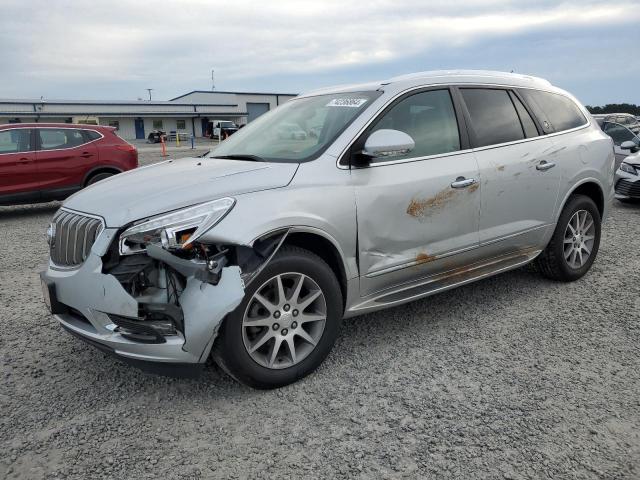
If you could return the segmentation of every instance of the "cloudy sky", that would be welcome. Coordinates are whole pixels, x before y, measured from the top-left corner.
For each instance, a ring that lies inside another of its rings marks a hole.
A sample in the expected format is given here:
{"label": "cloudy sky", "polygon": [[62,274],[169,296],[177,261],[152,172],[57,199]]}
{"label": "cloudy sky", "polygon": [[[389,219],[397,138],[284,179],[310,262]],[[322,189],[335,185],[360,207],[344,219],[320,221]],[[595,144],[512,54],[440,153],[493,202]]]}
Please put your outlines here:
{"label": "cloudy sky", "polygon": [[637,51],[640,44],[640,9],[636,0],[609,2],[586,0],[575,1],[441,0],[309,0],[217,1],[206,0],[158,1],[118,0],[102,1],[0,0],[0,98],[97,99],[133,100],[147,97],[146,88],[153,88],[153,100],[165,100],[195,89],[211,89],[211,68],[215,69],[217,90],[297,92],[328,85],[381,79],[416,71],[454,68],[504,70],[541,76],[572,92],[585,104],[624,102],[640,104],[640,64]]}

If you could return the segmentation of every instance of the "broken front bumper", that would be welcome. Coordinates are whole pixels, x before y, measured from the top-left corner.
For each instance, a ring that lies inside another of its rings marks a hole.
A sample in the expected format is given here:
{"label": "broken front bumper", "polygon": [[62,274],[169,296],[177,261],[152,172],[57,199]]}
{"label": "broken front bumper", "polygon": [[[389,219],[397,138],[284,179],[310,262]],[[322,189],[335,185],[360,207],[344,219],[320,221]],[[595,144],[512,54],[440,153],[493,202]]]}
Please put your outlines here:
{"label": "broken front bumper", "polygon": [[113,318],[138,319],[139,311],[138,301],[128,293],[113,275],[102,273],[102,258],[116,233],[114,229],[104,229],[96,241],[88,257],[77,269],[62,269],[51,263],[46,271],[41,273],[44,291],[55,317],[65,329],[95,346],[133,362],[151,362],[165,364],[188,364],[195,365],[204,363],[208,357],[222,319],[238,306],[245,294],[239,266],[224,267],[219,282],[215,285],[201,281],[193,276],[186,277],[186,286],[178,299],[183,316],[183,330],[163,337],[162,343],[149,343],[133,340],[122,335]]}

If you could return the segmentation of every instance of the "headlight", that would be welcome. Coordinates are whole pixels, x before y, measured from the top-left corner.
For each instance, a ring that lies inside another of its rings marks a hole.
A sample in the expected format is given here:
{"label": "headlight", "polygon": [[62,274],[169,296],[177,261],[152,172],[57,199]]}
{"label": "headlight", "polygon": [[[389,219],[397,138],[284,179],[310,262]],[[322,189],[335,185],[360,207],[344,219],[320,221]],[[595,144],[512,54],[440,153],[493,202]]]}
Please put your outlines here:
{"label": "headlight", "polygon": [[629,173],[635,175],[637,174],[635,168],[629,164],[623,162],[620,166],[620,170],[621,170],[624,172]]}
{"label": "headlight", "polygon": [[194,241],[222,219],[231,209],[235,203],[234,198],[224,198],[201,204],[150,218],[132,226],[122,233],[119,240],[120,254],[127,255],[144,251],[147,244],[160,244],[167,249],[181,248],[185,245]]}

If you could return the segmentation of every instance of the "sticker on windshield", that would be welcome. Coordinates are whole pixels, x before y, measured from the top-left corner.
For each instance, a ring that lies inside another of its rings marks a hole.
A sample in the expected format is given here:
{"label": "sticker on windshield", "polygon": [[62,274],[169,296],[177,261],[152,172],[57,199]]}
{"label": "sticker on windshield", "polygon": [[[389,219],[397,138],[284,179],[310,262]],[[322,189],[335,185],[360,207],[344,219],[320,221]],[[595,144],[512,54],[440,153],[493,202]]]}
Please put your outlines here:
{"label": "sticker on windshield", "polygon": [[366,98],[337,98],[330,101],[326,106],[346,107],[350,107],[357,108],[363,105],[367,100]]}

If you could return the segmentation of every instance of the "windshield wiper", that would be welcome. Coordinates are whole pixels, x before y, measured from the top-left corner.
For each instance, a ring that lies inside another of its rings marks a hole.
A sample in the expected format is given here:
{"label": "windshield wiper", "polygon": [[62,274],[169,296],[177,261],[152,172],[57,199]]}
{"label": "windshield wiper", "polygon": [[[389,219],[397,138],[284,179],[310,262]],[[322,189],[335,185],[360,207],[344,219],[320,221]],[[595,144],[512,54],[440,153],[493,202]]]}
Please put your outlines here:
{"label": "windshield wiper", "polygon": [[239,154],[219,155],[215,155],[215,151],[211,158],[227,159],[242,160],[254,161],[261,162],[266,161],[261,157],[255,155],[247,154]]}

